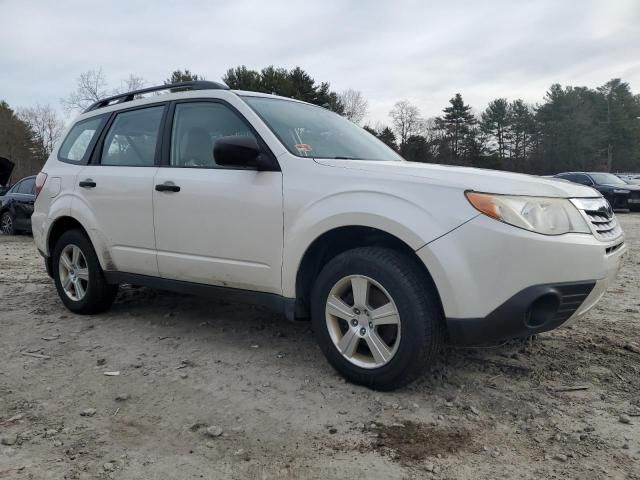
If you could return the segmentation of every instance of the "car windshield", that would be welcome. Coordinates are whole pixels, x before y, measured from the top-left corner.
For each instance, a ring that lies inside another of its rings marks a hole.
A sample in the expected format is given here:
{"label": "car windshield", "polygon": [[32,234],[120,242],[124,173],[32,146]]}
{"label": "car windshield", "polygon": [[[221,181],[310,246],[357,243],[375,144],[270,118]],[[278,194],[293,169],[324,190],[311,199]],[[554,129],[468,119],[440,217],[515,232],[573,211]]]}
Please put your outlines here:
{"label": "car windshield", "polygon": [[624,181],[615,175],[608,173],[592,173],[590,175],[596,184],[622,185],[627,185]]}
{"label": "car windshield", "polygon": [[246,95],[244,99],[263,120],[290,152],[299,157],[354,160],[400,161],[403,160],[389,147],[359,126],[340,116],[321,107],[293,101]]}

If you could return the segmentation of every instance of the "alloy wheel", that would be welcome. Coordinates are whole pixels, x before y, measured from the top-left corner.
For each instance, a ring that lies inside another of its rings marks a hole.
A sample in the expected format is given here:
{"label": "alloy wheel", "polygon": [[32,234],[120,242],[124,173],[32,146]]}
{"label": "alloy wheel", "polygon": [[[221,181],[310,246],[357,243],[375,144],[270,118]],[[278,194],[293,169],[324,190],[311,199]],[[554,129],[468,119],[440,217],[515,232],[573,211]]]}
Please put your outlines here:
{"label": "alloy wheel", "polygon": [[4,234],[11,234],[13,230],[13,222],[12,217],[8,214],[4,214],[0,220],[0,230]]}
{"label": "alloy wheel", "polygon": [[325,313],[327,327],[334,345],[344,358],[356,366],[372,369],[381,367],[389,363],[397,351],[400,342],[401,328],[400,316],[396,305],[389,293],[377,282],[371,278],[361,275],[349,275],[338,281],[331,290],[327,298]]}
{"label": "alloy wheel", "polygon": [[73,301],[79,301],[83,299],[88,289],[89,277],[88,265],[85,257],[81,249],[77,245],[70,244],[65,246],[60,255],[59,264],[59,276],[61,285],[66,295]]}

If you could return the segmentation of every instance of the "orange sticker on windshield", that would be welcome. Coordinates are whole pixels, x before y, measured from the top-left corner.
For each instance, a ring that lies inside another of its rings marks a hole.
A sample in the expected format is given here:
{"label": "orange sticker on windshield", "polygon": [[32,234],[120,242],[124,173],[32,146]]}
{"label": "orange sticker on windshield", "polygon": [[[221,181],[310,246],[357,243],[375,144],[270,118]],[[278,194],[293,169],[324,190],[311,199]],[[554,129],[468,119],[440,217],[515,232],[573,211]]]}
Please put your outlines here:
{"label": "orange sticker on windshield", "polygon": [[310,145],[308,144],[296,144],[295,147],[298,150],[302,152],[310,152],[312,149]]}

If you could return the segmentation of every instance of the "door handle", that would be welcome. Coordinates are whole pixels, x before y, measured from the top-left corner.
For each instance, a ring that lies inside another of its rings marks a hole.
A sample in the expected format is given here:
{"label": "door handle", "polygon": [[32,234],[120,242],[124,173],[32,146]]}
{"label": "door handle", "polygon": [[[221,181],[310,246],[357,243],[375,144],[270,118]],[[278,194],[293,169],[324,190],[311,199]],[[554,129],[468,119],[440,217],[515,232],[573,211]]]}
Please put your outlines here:
{"label": "door handle", "polygon": [[166,184],[159,184],[155,186],[155,190],[161,192],[179,192],[180,190],[180,186],[164,183]]}
{"label": "door handle", "polygon": [[95,182],[91,179],[87,179],[83,181],[81,181],[79,182],[79,186],[85,188],[92,188],[96,187],[96,182]]}

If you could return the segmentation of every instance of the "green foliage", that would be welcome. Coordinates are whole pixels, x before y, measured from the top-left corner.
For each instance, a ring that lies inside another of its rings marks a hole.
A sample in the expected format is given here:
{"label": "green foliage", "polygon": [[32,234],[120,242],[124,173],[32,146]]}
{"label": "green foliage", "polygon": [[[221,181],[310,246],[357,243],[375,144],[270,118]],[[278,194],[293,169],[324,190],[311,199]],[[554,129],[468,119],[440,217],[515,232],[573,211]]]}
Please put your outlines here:
{"label": "green foliage", "polygon": [[206,79],[202,76],[191,72],[187,69],[183,70],[185,71],[180,70],[176,70],[172,72],[171,76],[165,80],[164,84],[178,83],[182,82],[191,81],[205,80]]}
{"label": "green foliage", "polygon": [[640,96],[633,95],[628,84],[618,79],[613,79],[597,89],[599,95],[603,97],[606,107],[605,132],[607,147],[607,165],[610,170],[625,171],[639,169],[640,157]]}
{"label": "green foliage", "polygon": [[332,91],[328,82],[317,83],[306,71],[299,67],[289,70],[272,66],[265,67],[260,72],[248,69],[245,65],[228,69],[222,80],[232,89],[262,92],[296,99],[322,106],[340,114],[344,113],[344,107],[336,92]]}
{"label": "green foliage", "polygon": [[496,139],[497,144],[494,150],[497,151],[498,159],[502,162],[506,155],[507,130],[510,119],[509,103],[506,98],[501,98],[493,100],[489,103],[487,109],[481,114],[481,128],[483,132],[492,136]]}
{"label": "green foliage", "polygon": [[0,156],[5,157],[12,161],[15,165],[10,181],[10,184],[23,177],[37,173],[43,165],[46,158],[43,153],[41,143],[37,139],[34,133],[25,122],[20,119],[5,101],[0,101]]}
{"label": "green foliage", "polygon": [[366,124],[363,128],[370,133],[375,136],[384,143],[395,151],[398,151],[398,147],[397,140],[396,136],[393,130],[387,126],[380,127],[376,129]]}
{"label": "green foliage", "polygon": [[569,170],[587,170],[602,169],[606,146],[605,129],[602,104],[603,99],[596,91],[583,87],[562,87],[555,83],[547,93],[543,104],[538,107],[536,117],[540,145],[532,162],[532,171],[537,172],[554,172]]}
{"label": "green foliage", "polygon": [[384,143],[393,149],[397,151],[398,149],[396,137],[393,131],[388,127],[383,127],[378,134],[378,138]]}
{"label": "green foliage", "polygon": [[475,127],[477,120],[471,111],[471,106],[465,104],[460,93],[456,93],[454,97],[449,100],[450,106],[443,109],[444,115],[436,118],[436,126],[444,133],[440,140],[440,155],[442,163],[465,164],[472,164],[477,151],[476,139],[478,132]]}
{"label": "green foliage", "polygon": [[426,139],[420,135],[411,135],[406,142],[404,152],[404,159],[415,162],[421,162],[425,163],[433,160],[430,156],[430,149]]}
{"label": "green foliage", "polygon": [[[617,78],[596,89],[553,84],[540,104],[533,108],[520,99],[510,101],[504,97],[492,100],[477,119],[473,114],[470,106],[465,104],[460,94],[456,94],[443,111],[443,116],[435,118],[435,127],[426,129],[420,136],[424,138],[424,142],[412,138],[413,147],[401,149],[403,156],[409,160],[430,161],[447,164],[462,164],[540,174],[551,174],[568,170],[640,171],[640,96],[633,94],[628,84]],[[424,152],[425,142],[427,155],[415,152]]]}

